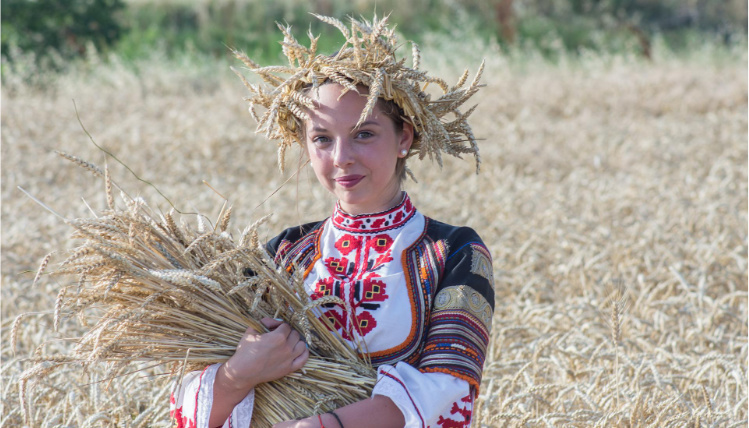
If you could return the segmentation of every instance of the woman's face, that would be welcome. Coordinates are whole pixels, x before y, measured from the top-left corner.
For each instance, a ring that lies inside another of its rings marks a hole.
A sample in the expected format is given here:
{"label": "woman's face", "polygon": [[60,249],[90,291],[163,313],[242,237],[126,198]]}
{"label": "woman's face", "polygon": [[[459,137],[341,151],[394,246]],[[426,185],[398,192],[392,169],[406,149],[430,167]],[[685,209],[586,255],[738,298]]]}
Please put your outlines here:
{"label": "woman's face", "polygon": [[396,172],[397,159],[403,156],[400,151],[410,149],[413,138],[413,127],[405,123],[402,131],[396,129],[393,121],[382,112],[378,102],[370,116],[358,128],[356,125],[367,101],[366,93],[361,95],[351,90],[341,96],[343,89],[340,85],[331,83],[320,86],[309,94],[316,103],[316,108],[308,111],[310,117],[305,124],[305,136],[307,151],[317,178],[323,186],[337,197],[343,210],[353,215],[383,211],[388,209],[400,202],[400,184]]}

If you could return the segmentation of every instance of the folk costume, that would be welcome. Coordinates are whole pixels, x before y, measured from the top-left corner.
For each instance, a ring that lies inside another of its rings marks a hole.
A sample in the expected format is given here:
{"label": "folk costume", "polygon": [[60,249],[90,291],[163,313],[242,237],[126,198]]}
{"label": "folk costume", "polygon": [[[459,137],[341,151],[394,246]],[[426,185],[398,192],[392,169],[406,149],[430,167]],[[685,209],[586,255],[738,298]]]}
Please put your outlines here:
{"label": "folk costume", "polygon": [[[448,225],[421,215],[404,192],[400,203],[384,212],[351,216],[337,205],[330,219],[287,229],[266,245],[276,262],[289,270],[303,269],[305,290],[312,300],[334,295],[344,302],[323,304],[318,316],[327,318],[348,344],[366,354],[377,369],[378,378],[372,394],[390,397],[404,415],[407,427],[468,427],[479,387],[491,325],[494,301],[491,254],[473,229]],[[310,47],[301,46],[287,27],[279,27],[284,34],[283,51],[289,60],[289,66],[261,67],[242,53],[234,52],[265,84],[251,84],[238,73],[250,92],[250,112],[258,123],[258,131],[279,142],[278,161],[282,170],[285,150],[295,142],[304,146],[303,126],[315,104],[308,92],[331,82],[358,93],[357,85],[368,87],[367,101],[358,123],[362,123],[372,112],[378,98],[394,102],[402,119],[414,127],[414,139],[406,158],[427,157],[441,163],[442,153],[457,156],[472,154],[479,168],[478,148],[467,119],[474,108],[462,113],[459,109],[478,89],[483,63],[472,82],[466,86],[468,69],[454,86],[419,69],[420,51],[412,42],[412,67],[395,57],[397,43],[394,30],[387,27],[387,18],[370,22],[351,19],[350,28],[335,18],[316,16],[339,29],[347,41],[333,56],[316,54],[317,39],[310,35]],[[180,427],[207,427],[213,396],[212,390],[218,364],[187,376],[173,399],[172,414]],[[235,407],[223,427],[247,427],[251,421],[254,391]],[[424,91],[430,83],[444,93],[435,99]],[[261,118],[254,112],[257,105],[267,109]]]}
{"label": "folk costume", "polygon": [[[489,252],[477,234],[470,228],[451,226],[426,217],[419,212],[405,193],[400,204],[382,213],[353,216],[346,213],[337,205],[331,217],[325,220],[288,229],[266,244],[277,263],[289,269],[303,269],[305,273],[305,289],[312,300],[331,295],[341,298],[346,304],[324,304],[319,316],[328,318],[344,339],[353,347],[363,343],[374,367],[378,367],[378,380],[372,394],[390,397],[403,413],[407,427],[469,427],[476,392],[479,388],[494,306],[492,262]],[[207,426],[212,400],[212,383],[219,365],[215,365],[186,379],[173,411],[184,426]],[[254,391],[235,408],[224,427],[248,427],[251,419]]]}

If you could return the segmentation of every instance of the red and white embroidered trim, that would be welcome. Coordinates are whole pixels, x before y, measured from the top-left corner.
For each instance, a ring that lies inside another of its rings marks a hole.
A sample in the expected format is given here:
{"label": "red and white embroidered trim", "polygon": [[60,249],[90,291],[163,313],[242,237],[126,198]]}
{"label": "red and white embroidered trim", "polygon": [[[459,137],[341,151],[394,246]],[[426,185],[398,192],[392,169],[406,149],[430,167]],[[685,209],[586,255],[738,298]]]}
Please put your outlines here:
{"label": "red and white embroidered trim", "polygon": [[337,203],[332,217],[332,225],[339,229],[350,232],[365,233],[377,233],[395,229],[403,226],[412,218],[416,211],[407,194],[404,191],[402,201],[397,205],[389,210],[374,214],[356,215],[351,215],[342,210],[339,203]]}

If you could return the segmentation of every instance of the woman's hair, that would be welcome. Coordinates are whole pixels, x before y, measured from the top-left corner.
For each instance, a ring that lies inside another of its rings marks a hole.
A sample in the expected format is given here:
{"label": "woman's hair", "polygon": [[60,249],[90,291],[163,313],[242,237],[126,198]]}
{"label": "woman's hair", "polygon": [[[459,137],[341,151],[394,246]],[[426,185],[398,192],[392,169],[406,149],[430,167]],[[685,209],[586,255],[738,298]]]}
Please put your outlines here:
{"label": "woman's hair", "polygon": [[[398,137],[403,131],[404,125],[406,122],[404,113],[402,108],[397,105],[393,100],[386,100],[382,98],[378,98],[377,104],[379,104],[380,110],[383,114],[392,120]],[[402,184],[406,178],[406,161],[408,155],[397,159],[396,167],[396,176],[402,186]],[[417,136],[415,128],[412,125],[413,133],[413,140],[416,140]]]}
{"label": "woman's hair", "polygon": [[[387,117],[392,120],[396,133],[399,137],[403,131],[404,125],[407,121],[402,108],[393,101],[379,97],[377,103],[382,113]],[[408,156],[397,159],[395,173],[398,180],[401,185],[405,180],[407,175],[406,166],[406,160]],[[306,127],[300,121],[297,126],[299,142],[305,145],[305,131]],[[305,86],[301,92],[306,95],[312,90],[313,86],[311,84]],[[327,84],[337,83],[327,78],[320,86]],[[417,132],[414,127],[413,132],[413,139],[416,140],[417,136]],[[368,89],[365,85],[357,85]]]}

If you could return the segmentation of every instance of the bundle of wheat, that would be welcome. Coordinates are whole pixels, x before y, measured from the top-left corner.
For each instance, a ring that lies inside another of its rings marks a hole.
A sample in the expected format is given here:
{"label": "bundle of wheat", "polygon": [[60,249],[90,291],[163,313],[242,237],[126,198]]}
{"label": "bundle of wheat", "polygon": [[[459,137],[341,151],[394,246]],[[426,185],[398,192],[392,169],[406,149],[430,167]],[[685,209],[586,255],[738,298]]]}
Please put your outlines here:
{"label": "bundle of wheat", "polygon": [[235,243],[226,231],[231,215],[231,208],[223,207],[215,228],[199,215],[197,230],[182,222],[178,225],[172,213],[158,215],[140,198],[132,198],[122,193],[127,208],[119,210],[115,205],[109,173],[67,154],[70,159],[105,178],[109,209],[97,217],[68,221],[75,231],[73,237],[82,242],[54,273],[63,275],[76,274],[78,282],[62,288],[55,304],[55,327],[65,315],[77,314],[82,321],[94,320],[70,354],[39,358],[37,366],[22,377],[25,382],[55,366],[74,364],[88,365],[106,362],[109,376],[116,376],[142,362],[168,365],[176,378],[185,371],[228,360],[248,325],[259,331],[268,331],[259,321],[263,317],[282,318],[303,335],[310,348],[310,357],[303,370],[257,387],[253,426],[269,426],[280,421],[320,413],[368,397],[374,384],[375,374],[370,365],[325,325],[326,318],[318,318],[317,306],[341,300],[331,296],[311,302],[299,278],[276,266],[259,241],[257,231],[259,221],[245,229],[239,241]]}

